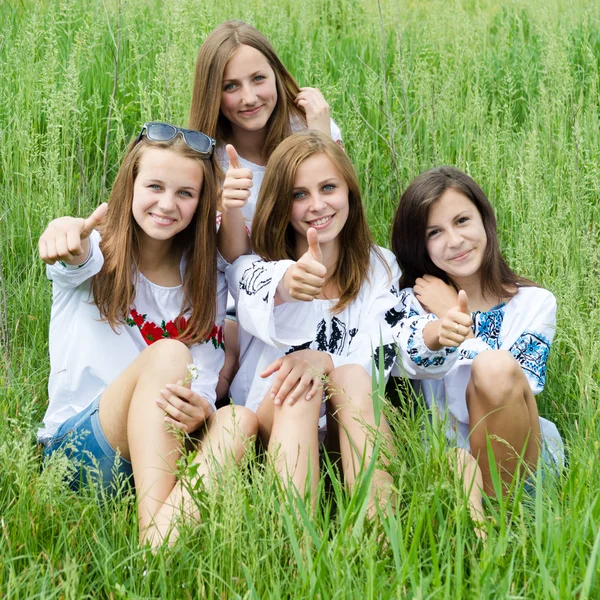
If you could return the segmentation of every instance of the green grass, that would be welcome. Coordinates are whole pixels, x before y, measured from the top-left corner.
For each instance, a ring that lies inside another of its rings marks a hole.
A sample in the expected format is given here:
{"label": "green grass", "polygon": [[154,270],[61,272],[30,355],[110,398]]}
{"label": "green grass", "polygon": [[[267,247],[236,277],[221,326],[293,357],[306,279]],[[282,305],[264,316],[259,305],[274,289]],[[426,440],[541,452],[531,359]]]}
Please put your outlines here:
{"label": "green grass", "polygon": [[[439,1],[309,0],[271,5],[260,0],[207,2],[189,0],[106,2],[13,0],[0,5],[0,463],[0,596],[11,598],[159,597],[484,598],[600,598],[600,427],[600,84],[600,7],[599,3],[517,0],[509,2]],[[399,510],[372,523],[364,521],[364,488],[349,496],[332,473],[330,485],[322,487],[315,515],[300,500],[283,496],[269,471],[251,461],[243,470],[225,473],[223,485],[199,497],[204,522],[186,530],[175,548],[152,556],[138,549],[133,497],[105,501],[89,491],[74,496],[60,481],[63,463],[41,473],[34,432],[45,411],[48,368],[47,330],[51,300],[50,288],[37,255],[37,240],[47,221],[62,214],[86,214],[106,196],[127,142],[147,119],[187,122],[195,56],[206,33],[227,18],[244,18],[266,33],[299,83],[322,88],[359,174],[371,225],[380,243],[387,243],[389,221],[401,192],[415,174],[433,165],[453,164],[469,172],[485,189],[496,208],[502,247],[511,267],[555,292],[560,307],[546,390],[538,399],[541,414],[557,422],[566,443],[569,466],[558,481],[539,484],[537,498],[520,501],[522,482],[516,484],[516,497],[486,507],[495,520],[485,546],[476,540],[455,480],[446,463],[439,425],[429,430],[430,452],[422,447],[423,413],[387,412],[395,425],[397,454],[393,463]]]}

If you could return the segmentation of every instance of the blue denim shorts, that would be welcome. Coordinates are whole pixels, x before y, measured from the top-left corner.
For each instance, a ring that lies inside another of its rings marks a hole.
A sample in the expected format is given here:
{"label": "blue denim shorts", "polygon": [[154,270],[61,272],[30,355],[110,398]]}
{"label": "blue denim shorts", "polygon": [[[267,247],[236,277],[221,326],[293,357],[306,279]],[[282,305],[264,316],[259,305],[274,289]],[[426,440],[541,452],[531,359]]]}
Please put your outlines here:
{"label": "blue denim shorts", "polygon": [[100,395],[84,410],[63,422],[54,435],[45,445],[44,456],[44,462],[55,452],[60,448],[76,467],[69,481],[69,486],[74,490],[78,490],[82,485],[95,484],[110,493],[114,493],[121,487],[123,482],[132,483],[132,466],[130,462],[122,457],[109,443],[105,436],[99,421]]}

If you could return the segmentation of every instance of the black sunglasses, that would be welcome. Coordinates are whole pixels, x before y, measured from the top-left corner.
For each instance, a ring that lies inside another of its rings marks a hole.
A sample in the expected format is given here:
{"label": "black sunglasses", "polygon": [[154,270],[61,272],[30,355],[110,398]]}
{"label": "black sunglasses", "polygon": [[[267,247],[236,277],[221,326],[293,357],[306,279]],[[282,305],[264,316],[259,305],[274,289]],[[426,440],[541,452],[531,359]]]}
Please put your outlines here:
{"label": "black sunglasses", "polygon": [[144,123],[136,144],[141,140],[144,135],[151,141],[162,142],[171,140],[180,134],[188,146],[195,151],[202,155],[202,158],[208,159],[213,155],[215,144],[215,140],[205,134],[195,130],[185,129],[174,126],[170,124],[159,122]]}

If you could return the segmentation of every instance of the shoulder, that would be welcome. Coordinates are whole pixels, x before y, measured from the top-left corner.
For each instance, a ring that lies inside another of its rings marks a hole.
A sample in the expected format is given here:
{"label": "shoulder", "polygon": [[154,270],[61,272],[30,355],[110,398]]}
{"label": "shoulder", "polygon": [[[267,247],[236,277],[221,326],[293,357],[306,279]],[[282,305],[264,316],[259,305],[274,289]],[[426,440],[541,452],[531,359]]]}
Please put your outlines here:
{"label": "shoulder", "polygon": [[342,140],[342,136],[341,131],[339,127],[333,119],[331,117],[330,122],[330,124],[331,136],[333,140],[341,144]]}
{"label": "shoulder", "polygon": [[513,297],[508,304],[509,307],[512,304],[514,308],[527,308],[529,312],[534,312],[538,309],[544,306],[549,307],[556,307],[556,298],[549,290],[539,287],[530,287],[520,286],[517,293]]}

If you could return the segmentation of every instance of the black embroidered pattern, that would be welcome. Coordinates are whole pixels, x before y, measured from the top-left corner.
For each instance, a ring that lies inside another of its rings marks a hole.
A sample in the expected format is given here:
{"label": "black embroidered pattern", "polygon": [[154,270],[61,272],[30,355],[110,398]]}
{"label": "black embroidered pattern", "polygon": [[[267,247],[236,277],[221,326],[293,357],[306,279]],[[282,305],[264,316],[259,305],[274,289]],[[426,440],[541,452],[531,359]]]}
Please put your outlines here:
{"label": "black embroidered pattern", "polygon": [[[252,296],[256,294],[266,286],[268,286],[271,282],[271,278],[262,278],[268,270],[262,265],[262,261],[254,261],[250,267],[245,270],[239,284],[240,289],[246,292],[247,295]],[[268,293],[267,295],[267,300],[263,299],[268,302]]]}
{"label": "black embroidered pattern", "polygon": [[379,369],[380,363],[380,349],[383,348],[383,354],[384,370],[387,372],[393,365],[395,361],[396,357],[396,347],[394,343],[390,343],[376,348],[374,354],[374,359],[376,368]]}

